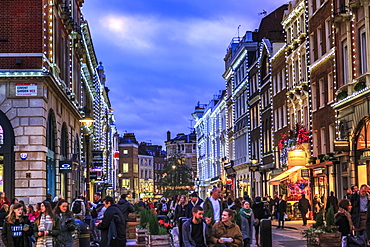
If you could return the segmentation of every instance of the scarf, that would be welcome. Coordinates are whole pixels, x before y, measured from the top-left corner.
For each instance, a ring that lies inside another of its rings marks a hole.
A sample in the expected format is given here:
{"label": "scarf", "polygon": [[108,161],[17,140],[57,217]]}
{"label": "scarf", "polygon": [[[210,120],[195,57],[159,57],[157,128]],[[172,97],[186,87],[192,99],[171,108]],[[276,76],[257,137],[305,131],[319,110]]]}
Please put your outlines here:
{"label": "scarf", "polygon": [[252,210],[250,209],[251,208],[247,209],[243,207],[242,207],[239,212],[240,214],[241,215],[246,218],[249,219],[250,219],[252,214]]}
{"label": "scarf", "polygon": [[339,207],[338,211],[335,215],[335,217],[339,214],[341,213],[345,215],[349,223],[350,228],[350,232],[352,232],[354,230],[354,226],[352,221],[351,214],[346,210],[340,207]]}

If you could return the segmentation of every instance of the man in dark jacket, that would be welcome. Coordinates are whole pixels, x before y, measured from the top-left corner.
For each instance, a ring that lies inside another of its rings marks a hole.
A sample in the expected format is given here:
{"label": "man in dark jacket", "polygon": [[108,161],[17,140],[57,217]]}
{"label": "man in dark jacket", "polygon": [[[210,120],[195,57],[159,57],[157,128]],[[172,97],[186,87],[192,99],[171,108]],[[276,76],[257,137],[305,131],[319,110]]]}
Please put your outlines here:
{"label": "man in dark jacket", "polygon": [[117,206],[119,208],[123,215],[124,221],[125,230],[124,233],[124,240],[126,243],[126,236],[127,222],[128,214],[133,212],[135,211],[133,205],[129,202],[126,199],[126,195],[122,193],[121,198],[118,203]]}
{"label": "man in dark jacket", "polygon": [[211,227],[207,228],[207,226],[203,219],[204,212],[202,208],[198,205],[197,205],[192,208],[192,218],[184,223],[182,227],[182,235],[184,246],[185,247],[207,247],[207,238],[211,232]]}
{"label": "man in dark jacket", "polygon": [[334,196],[334,192],[332,190],[330,193],[330,196],[327,198],[326,211],[327,212],[331,205],[333,206],[334,214],[338,212],[338,199]]}
{"label": "man in dark jacket", "polygon": [[189,199],[188,206],[186,208],[185,217],[190,218],[192,218],[193,217],[192,212],[193,207],[198,206],[200,206],[203,202],[203,200],[199,198],[198,194],[195,192],[193,192],[190,196],[190,201]]}
{"label": "man in dark jacket", "polygon": [[[125,226],[124,217],[122,213],[115,203],[114,205],[114,200],[111,196],[106,196],[103,201],[105,209],[104,217],[101,221],[97,221],[97,226],[101,231],[101,236],[100,247],[110,247],[121,246],[126,247],[126,242],[124,238],[126,229]],[[114,225],[116,230],[114,232]],[[115,238],[112,237],[115,236]]]}
{"label": "man in dark jacket", "polygon": [[302,193],[301,198],[298,203],[298,209],[300,210],[302,217],[303,222],[303,226],[306,226],[307,224],[307,219],[306,215],[307,213],[310,209],[310,204],[308,200],[308,199],[305,198],[305,194],[303,194]]}
{"label": "man in dark jacket", "polygon": [[281,195],[280,194],[276,205],[277,214],[278,224],[278,228],[282,227],[280,228],[284,229],[284,217],[286,213],[287,204],[285,203],[287,202],[282,199],[283,196]]}
{"label": "man in dark jacket", "polygon": [[223,205],[220,199],[221,195],[221,191],[220,188],[214,187],[211,192],[211,196],[206,198],[205,202],[203,203],[204,213],[205,218],[207,221],[207,218],[211,218],[212,224],[221,220],[222,211],[224,210],[224,203]]}

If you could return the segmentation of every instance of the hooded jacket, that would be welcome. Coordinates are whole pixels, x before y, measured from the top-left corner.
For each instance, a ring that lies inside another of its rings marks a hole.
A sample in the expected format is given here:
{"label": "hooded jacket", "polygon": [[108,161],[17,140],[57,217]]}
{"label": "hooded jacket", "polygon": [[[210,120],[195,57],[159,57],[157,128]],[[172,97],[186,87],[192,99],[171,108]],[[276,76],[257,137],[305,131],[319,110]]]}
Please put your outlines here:
{"label": "hooded jacket", "polygon": [[117,205],[118,209],[119,208],[123,215],[124,219],[124,221],[126,221],[128,217],[128,214],[134,212],[134,208],[132,204],[125,199],[120,199]]}
{"label": "hooded jacket", "polygon": [[[192,223],[191,225],[192,219],[190,219],[185,222],[182,227],[182,234],[183,242],[185,247],[196,247],[196,243],[192,237],[191,235],[192,231]],[[207,246],[207,240],[210,234],[206,224],[205,222],[202,222],[203,234],[204,245]]]}
{"label": "hooded jacket", "polygon": [[231,247],[238,247],[242,242],[242,234],[238,225],[232,222],[230,226],[227,226],[221,221],[214,223],[212,230],[211,243],[210,247],[212,247],[216,245],[219,238],[224,237],[229,238],[233,238],[234,241],[230,243],[226,243],[226,246]]}

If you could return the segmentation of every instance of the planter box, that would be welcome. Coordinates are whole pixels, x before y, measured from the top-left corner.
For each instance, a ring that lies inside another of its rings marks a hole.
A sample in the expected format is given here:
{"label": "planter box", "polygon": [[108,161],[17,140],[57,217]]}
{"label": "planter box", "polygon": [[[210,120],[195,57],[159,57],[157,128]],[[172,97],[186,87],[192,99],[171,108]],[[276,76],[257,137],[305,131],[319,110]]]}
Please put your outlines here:
{"label": "planter box", "polygon": [[148,238],[148,236],[147,238],[148,234],[148,229],[136,229],[136,243],[139,244],[145,244],[146,246]]}
{"label": "planter box", "polygon": [[341,241],[341,234],[340,232],[336,232],[334,233],[322,233],[318,235],[320,247],[340,247],[342,246]]}
{"label": "planter box", "polygon": [[139,222],[127,222],[126,227],[127,225],[126,234],[128,239],[135,239],[136,235],[136,229],[139,224]]}
{"label": "planter box", "polygon": [[168,235],[149,235],[149,245],[147,245],[151,247],[164,246],[171,246],[170,240],[170,236]]}

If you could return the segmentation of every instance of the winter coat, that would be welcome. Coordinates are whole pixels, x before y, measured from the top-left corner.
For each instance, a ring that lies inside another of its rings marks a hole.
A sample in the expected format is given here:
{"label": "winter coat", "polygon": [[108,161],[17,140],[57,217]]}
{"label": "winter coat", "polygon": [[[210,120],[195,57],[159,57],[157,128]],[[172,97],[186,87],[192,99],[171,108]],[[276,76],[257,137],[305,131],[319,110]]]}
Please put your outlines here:
{"label": "winter coat", "polygon": [[[203,204],[204,214],[205,217],[212,217],[212,222],[214,219],[214,211],[212,203],[209,198],[208,196]],[[227,208],[219,199],[220,211],[220,218],[221,220],[221,216],[224,209]]]}
{"label": "winter coat", "polygon": [[245,239],[247,238],[252,239],[253,233],[253,228],[255,220],[253,210],[252,211],[252,212],[250,220],[249,220],[245,217],[241,215],[240,214],[241,222],[241,226],[242,238]]}
{"label": "winter coat", "polygon": [[67,244],[73,244],[73,239],[72,234],[76,228],[76,227],[73,216],[72,215],[68,215],[65,213],[63,213],[59,215],[61,220],[60,221],[61,224],[60,233],[58,237],[59,241],[61,247],[68,246],[72,246]]}
{"label": "winter coat", "polygon": [[[30,221],[28,220],[27,216],[23,216],[23,220],[25,220],[21,223],[18,221],[20,220],[16,220],[14,224],[10,224],[6,219],[3,226],[1,237],[3,242],[7,247],[28,247],[29,245],[29,236],[32,236],[33,231],[31,225]],[[22,234],[22,240],[23,246],[18,246],[20,245],[15,246],[14,240],[12,234],[12,227],[15,226],[19,226],[23,227],[25,225],[23,224],[27,224],[30,226],[28,231],[23,231]]]}
{"label": "winter coat", "polygon": [[[357,194],[352,194],[350,198],[351,203],[352,207],[351,213],[353,225],[357,228],[360,227],[360,197],[359,193],[355,193]],[[368,206],[370,201],[370,196],[368,193],[367,195],[368,201]]]}
{"label": "winter coat", "polygon": [[[55,225],[54,223],[51,231],[49,231],[49,235],[53,237],[53,239],[54,247],[60,247],[58,237],[60,235],[61,223],[60,217],[58,215],[54,215]],[[38,231],[39,233],[38,227],[35,223],[34,226],[33,236],[36,238],[36,242],[39,237],[38,235]]]}
{"label": "winter coat", "polygon": [[128,214],[133,212],[135,211],[133,205],[125,199],[120,199],[118,203],[119,204],[116,204],[118,208],[119,208],[123,215],[124,222],[126,222],[127,218],[128,218]]}
{"label": "winter coat", "polygon": [[[115,203],[107,208],[104,214],[104,216],[101,223],[96,227],[101,230],[101,238],[100,247],[110,247],[121,246],[125,238],[126,224],[124,220],[124,217],[122,213]],[[109,239],[109,232],[110,224],[112,220],[115,220],[117,235],[116,239],[111,239],[110,244],[111,245],[108,245]],[[117,217],[114,216],[119,216]]]}
{"label": "winter coat", "polygon": [[231,243],[226,243],[226,246],[231,247],[238,247],[242,242],[242,234],[238,225],[232,222],[230,226],[227,226],[221,221],[214,223],[212,230],[212,235],[210,239],[210,243],[211,241],[210,247],[212,247],[216,245],[219,238],[224,237],[229,238],[233,238],[234,241]]}
{"label": "winter coat", "polygon": [[330,205],[333,205],[334,212],[335,214],[338,210],[338,199],[334,196],[329,196],[327,199],[326,210],[327,212],[330,207]]}
{"label": "winter coat", "polygon": [[[185,247],[196,247],[196,244],[194,240],[191,235],[192,229],[191,219],[185,222],[182,227],[182,235],[184,246]],[[207,246],[207,240],[210,235],[211,231],[211,230],[208,229],[208,227],[205,222],[202,222],[203,230],[203,237],[205,246]]]}
{"label": "winter coat", "polygon": [[298,203],[298,209],[302,212],[308,213],[306,212],[308,212],[310,208],[310,204],[308,200],[309,199],[303,198],[301,198]]}
{"label": "winter coat", "polygon": [[262,202],[257,202],[253,204],[251,208],[252,208],[254,216],[257,219],[261,219],[266,218],[264,207],[264,203]]}
{"label": "winter coat", "polygon": [[174,219],[177,224],[179,224],[179,221],[180,217],[185,217],[185,213],[187,209],[186,209],[188,205],[187,204],[183,205],[178,204],[175,209],[174,215]]}
{"label": "winter coat", "polygon": [[192,218],[192,210],[194,206],[200,206],[203,202],[203,200],[199,198],[198,199],[197,201],[194,205],[192,201],[193,200],[189,200],[187,208],[186,207],[185,217],[190,218]]}
{"label": "winter coat", "polygon": [[7,217],[8,212],[4,210],[6,209],[2,208],[0,210],[0,227],[2,227],[4,223],[5,219],[6,215]]}
{"label": "winter coat", "polygon": [[340,234],[343,236],[348,236],[346,235],[351,234],[350,225],[350,224],[346,216],[342,213],[338,213],[335,217],[335,225],[338,226],[338,231],[342,233]]}
{"label": "winter coat", "polygon": [[278,213],[282,214],[286,213],[287,206],[286,201],[282,200],[281,199],[280,204],[278,200],[277,202],[277,209],[276,209]]}

